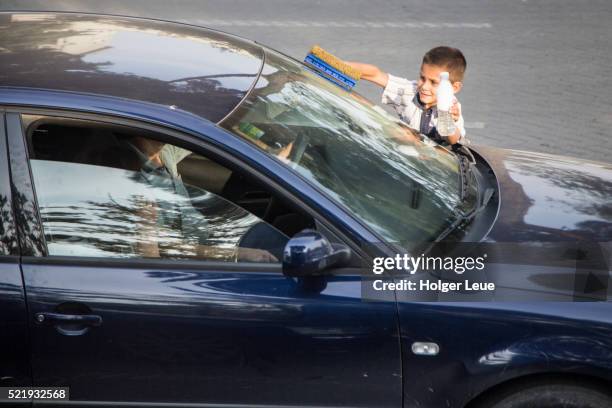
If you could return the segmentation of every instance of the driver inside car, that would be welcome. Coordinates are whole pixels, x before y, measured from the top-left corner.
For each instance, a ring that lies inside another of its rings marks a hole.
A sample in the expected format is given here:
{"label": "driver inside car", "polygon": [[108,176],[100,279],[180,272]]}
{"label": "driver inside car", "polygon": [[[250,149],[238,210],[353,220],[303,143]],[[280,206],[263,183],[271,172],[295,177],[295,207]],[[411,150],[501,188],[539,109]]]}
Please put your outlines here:
{"label": "driver inside car", "polygon": [[131,136],[123,139],[121,158],[123,167],[136,171],[140,182],[149,187],[155,192],[155,197],[141,198],[136,215],[139,222],[138,232],[139,236],[136,251],[142,256],[156,258],[177,255],[188,255],[198,258],[252,262],[278,262],[277,258],[265,249],[236,247],[228,248],[206,245],[209,234],[209,227],[207,221],[199,211],[191,205],[190,197],[177,169],[178,163],[190,154],[190,151],[155,140],[139,136]]}

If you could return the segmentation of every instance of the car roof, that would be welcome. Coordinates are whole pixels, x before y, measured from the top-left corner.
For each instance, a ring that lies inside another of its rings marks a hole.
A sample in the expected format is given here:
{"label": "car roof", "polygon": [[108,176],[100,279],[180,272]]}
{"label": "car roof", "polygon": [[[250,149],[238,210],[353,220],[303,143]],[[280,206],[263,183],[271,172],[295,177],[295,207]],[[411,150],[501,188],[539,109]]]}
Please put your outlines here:
{"label": "car roof", "polygon": [[33,88],[98,94],[160,104],[192,113],[217,123],[234,109],[246,95],[255,82],[263,64],[263,49],[256,43],[210,29],[164,21],[116,16],[73,13],[0,12],[0,86]]}

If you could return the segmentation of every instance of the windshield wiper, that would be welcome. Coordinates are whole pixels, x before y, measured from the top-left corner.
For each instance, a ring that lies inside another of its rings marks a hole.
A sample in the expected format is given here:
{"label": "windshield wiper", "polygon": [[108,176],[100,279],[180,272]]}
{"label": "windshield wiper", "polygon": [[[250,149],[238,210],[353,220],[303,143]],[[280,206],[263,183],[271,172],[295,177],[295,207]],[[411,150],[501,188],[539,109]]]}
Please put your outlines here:
{"label": "windshield wiper", "polygon": [[466,198],[469,186],[469,182],[472,170],[472,165],[464,155],[458,155],[459,163],[459,179],[460,177],[459,196],[461,202],[464,202]]}
{"label": "windshield wiper", "polygon": [[466,223],[474,217],[478,211],[478,208],[475,208],[467,213],[463,213],[461,210],[457,209],[455,210],[456,215],[455,220],[444,230],[439,235],[434,241],[436,243],[441,241],[445,238],[452,232],[454,231],[465,223]]}
{"label": "windshield wiper", "polygon": [[[467,157],[462,155],[458,155],[459,163],[460,185],[459,189],[460,203],[454,208],[455,220],[438,236],[434,242],[439,242],[445,238],[453,231],[472,220],[475,216],[485,208],[492,197],[495,190],[492,188],[483,189],[477,177],[474,173],[475,169],[475,164]],[[468,198],[468,192],[472,183],[476,183],[477,197],[477,202],[472,209],[466,212],[463,206],[466,202]]]}

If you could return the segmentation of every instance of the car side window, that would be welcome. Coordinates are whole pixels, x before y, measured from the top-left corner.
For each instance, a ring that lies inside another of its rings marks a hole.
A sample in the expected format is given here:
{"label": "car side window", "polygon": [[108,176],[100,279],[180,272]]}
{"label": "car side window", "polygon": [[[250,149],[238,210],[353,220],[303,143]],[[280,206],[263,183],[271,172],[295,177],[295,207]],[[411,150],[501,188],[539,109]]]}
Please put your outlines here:
{"label": "car side window", "polygon": [[138,129],[64,119],[30,119],[27,134],[31,169],[49,255],[55,256],[193,259],[235,262],[278,262],[288,236],[277,228],[230,199],[231,180],[238,178],[231,170],[205,157],[161,140],[160,135]]}

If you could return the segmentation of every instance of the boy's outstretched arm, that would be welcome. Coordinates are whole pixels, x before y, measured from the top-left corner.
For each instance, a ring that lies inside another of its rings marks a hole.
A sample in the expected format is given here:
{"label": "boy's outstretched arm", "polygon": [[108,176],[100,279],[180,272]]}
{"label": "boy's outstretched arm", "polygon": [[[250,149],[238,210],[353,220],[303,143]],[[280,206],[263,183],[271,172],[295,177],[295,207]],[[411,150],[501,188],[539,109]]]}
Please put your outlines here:
{"label": "boy's outstretched arm", "polygon": [[353,68],[360,71],[362,75],[361,78],[365,80],[369,81],[384,88],[387,84],[388,80],[388,74],[377,67],[378,66],[358,62],[344,61],[345,63],[349,65]]}

